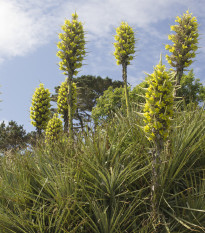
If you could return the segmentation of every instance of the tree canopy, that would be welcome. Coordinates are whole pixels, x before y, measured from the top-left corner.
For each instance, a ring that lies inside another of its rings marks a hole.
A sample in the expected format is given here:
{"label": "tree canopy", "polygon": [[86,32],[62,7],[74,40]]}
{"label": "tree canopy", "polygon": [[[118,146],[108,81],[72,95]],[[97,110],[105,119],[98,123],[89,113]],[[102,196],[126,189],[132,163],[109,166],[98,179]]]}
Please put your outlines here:
{"label": "tree canopy", "polygon": [[[74,116],[74,119],[78,121],[76,126],[80,125],[81,129],[82,128],[84,127],[84,123],[87,122],[91,121],[91,112],[94,106],[96,106],[97,100],[99,97],[103,95],[104,91],[108,89],[110,86],[114,88],[120,87],[124,86],[122,81],[113,80],[108,77],[104,78],[100,77],[101,76],[86,75],[82,75],[82,76],[75,78],[73,78],[73,82],[76,83],[77,89],[77,109]],[[52,95],[52,101],[56,102],[59,91],[60,86],[56,86],[55,89],[56,94]]]}
{"label": "tree canopy", "polygon": [[22,125],[18,125],[15,121],[9,121],[7,125],[4,121],[0,124],[0,150],[4,151],[20,149],[24,148],[27,144],[28,140],[28,137],[26,132]]}

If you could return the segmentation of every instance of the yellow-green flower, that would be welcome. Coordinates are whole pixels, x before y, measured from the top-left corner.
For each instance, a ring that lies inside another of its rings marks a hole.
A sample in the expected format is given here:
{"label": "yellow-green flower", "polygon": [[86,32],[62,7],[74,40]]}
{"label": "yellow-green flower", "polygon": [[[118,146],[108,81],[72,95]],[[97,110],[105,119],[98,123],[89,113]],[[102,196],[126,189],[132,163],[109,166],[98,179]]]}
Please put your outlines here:
{"label": "yellow-green flower", "polygon": [[172,110],[173,106],[173,88],[170,76],[166,69],[164,65],[162,65],[161,59],[159,63],[154,69],[154,73],[150,75],[149,74],[150,78],[148,82],[149,84],[146,95],[146,102],[144,108],[144,120],[145,124],[144,129],[148,136],[148,139],[155,141],[157,137],[165,140],[167,137],[167,132],[169,128],[170,122],[173,112]]}
{"label": "yellow-green flower", "polygon": [[131,60],[133,60],[134,57],[131,55],[135,53],[135,43],[136,41],[134,36],[134,32],[132,28],[127,23],[123,22],[122,22],[120,26],[116,29],[117,35],[114,37],[116,41],[114,44],[115,50],[114,55],[117,61],[117,65],[121,65],[124,61],[126,65],[129,65]]}
{"label": "yellow-green flower", "polygon": [[172,32],[173,30],[175,33],[168,36],[168,39],[172,41],[174,45],[167,45],[166,44],[165,49],[172,53],[171,55],[166,55],[166,58],[168,62],[171,66],[183,71],[184,68],[189,66],[192,62],[192,60],[191,59],[195,57],[195,52],[198,48],[198,25],[196,17],[192,17],[192,14],[188,11],[181,17],[177,16],[175,21],[179,24],[170,27]]}
{"label": "yellow-green flower", "polygon": [[30,116],[32,125],[34,125],[39,133],[41,133],[41,130],[45,130],[46,127],[49,120],[50,114],[50,106],[51,108],[50,99],[50,93],[49,89],[45,89],[43,84],[41,83],[38,88],[37,87],[32,98],[32,105],[30,108]]}
{"label": "yellow-green flower", "polygon": [[82,61],[85,55],[85,43],[84,32],[82,23],[78,21],[78,16],[75,12],[75,14],[72,14],[72,19],[71,21],[66,19],[64,25],[61,27],[64,32],[65,33],[59,33],[59,39],[61,39],[61,41],[57,43],[57,46],[60,51],[58,51],[56,55],[62,60],[59,63],[59,69],[65,71],[64,73],[67,74],[75,75],[79,72],[76,70],[82,66]]}
{"label": "yellow-green flower", "polygon": [[62,136],[63,132],[63,128],[62,121],[58,118],[58,114],[54,114],[53,118],[49,120],[49,121],[46,128],[46,136],[45,141],[46,143],[50,143],[54,142],[60,138]]}

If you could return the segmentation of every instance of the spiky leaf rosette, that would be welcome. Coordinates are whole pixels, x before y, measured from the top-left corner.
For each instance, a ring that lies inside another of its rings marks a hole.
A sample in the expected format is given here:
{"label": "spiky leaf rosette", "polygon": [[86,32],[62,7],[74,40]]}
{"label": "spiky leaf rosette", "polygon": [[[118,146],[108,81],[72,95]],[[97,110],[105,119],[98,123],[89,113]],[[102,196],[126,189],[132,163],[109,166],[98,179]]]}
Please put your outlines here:
{"label": "spiky leaf rosette", "polygon": [[[67,77],[66,80],[63,82],[62,83],[59,89],[57,102],[58,108],[58,113],[59,113],[63,116],[68,113],[68,94],[69,96],[68,84]],[[73,81],[72,86],[72,115],[74,115],[77,108],[77,88],[75,83]]]}
{"label": "spiky leaf rosette", "polygon": [[32,105],[30,108],[30,116],[32,125],[35,126],[38,131],[45,130],[50,117],[50,106],[51,108],[50,99],[50,93],[49,89],[45,89],[43,84],[41,82],[38,88],[37,87],[33,95],[32,100]]}
{"label": "spiky leaf rosette", "polygon": [[173,114],[173,87],[170,76],[162,62],[161,62],[154,68],[154,72],[150,76],[148,83],[149,87],[147,88],[146,97],[146,102],[144,108],[144,120],[145,124],[144,130],[148,135],[148,139],[153,141],[160,140],[165,140],[168,134],[167,134],[170,124],[170,120]]}
{"label": "spiky leaf rosette", "polygon": [[174,31],[175,33],[168,36],[168,39],[172,41],[174,45],[166,45],[165,48],[167,51],[168,49],[171,54],[172,55],[166,55],[167,60],[168,62],[171,66],[176,68],[176,71],[181,70],[183,71],[184,68],[187,67],[193,63],[192,58],[194,58],[196,54],[197,53],[195,53],[198,48],[198,25],[196,17],[192,17],[192,14],[188,11],[181,17],[177,16],[175,22],[179,23],[176,25],[171,26],[171,31]]}
{"label": "spiky leaf rosette", "polygon": [[59,38],[62,41],[58,42],[57,46],[60,51],[57,52],[57,56],[62,60],[59,62],[59,66],[60,70],[63,70],[66,75],[70,74],[71,76],[76,75],[77,75],[78,71],[76,70],[78,69],[82,66],[82,62],[84,58],[85,54],[85,45],[84,32],[82,23],[78,21],[78,16],[75,12],[75,14],[72,14],[72,21],[66,19],[64,25],[61,27],[64,32],[65,33],[59,33]]}
{"label": "spiky leaf rosette", "polygon": [[63,132],[63,128],[62,121],[58,118],[58,114],[54,114],[52,119],[50,119],[47,125],[46,130],[46,136],[45,141],[46,143],[53,142],[57,140],[62,136]]}
{"label": "spiky leaf rosette", "polygon": [[124,63],[125,65],[129,65],[131,60],[133,60],[133,55],[135,52],[135,42],[136,42],[133,29],[127,23],[123,22],[122,22],[120,26],[116,30],[115,40],[118,41],[114,43],[115,50],[114,55],[117,61],[118,66],[119,65]]}

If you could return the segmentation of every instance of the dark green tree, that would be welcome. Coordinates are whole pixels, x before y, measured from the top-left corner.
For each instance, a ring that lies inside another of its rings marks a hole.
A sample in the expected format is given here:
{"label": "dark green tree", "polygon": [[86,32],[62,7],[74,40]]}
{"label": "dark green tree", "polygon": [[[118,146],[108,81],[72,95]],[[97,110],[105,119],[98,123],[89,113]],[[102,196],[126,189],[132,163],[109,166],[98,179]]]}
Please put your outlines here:
{"label": "dark green tree", "polygon": [[[86,75],[82,75],[82,76],[75,78],[73,78],[73,82],[75,82],[77,87],[77,107],[76,111],[74,115],[74,119],[76,120],[76,126],[78,129],[79,125],[81,129],[83,129],[86,122],[91,122],[91,112],[94,106],[96,106],[97,100],[99,97],[103,95],[104,91],[108,89],[108,87],[112,86],[114,88],[123,86],[123,82],[121,81],[114,81],[108,77],[104,78],[103,78],[99,76]],[[59,86],[54,88],[57,94],[52,95],[52,101],[56,102],[58,97],[59,90]]]}
{"label": "dark green tree", "polygon": [[18,125],[15,121],[11,121],[6,125],[4,121],[0,124],[0,150],[3,151],[13,150],[22,149],[26,147],[28,141],[28,137],[26,132],[22,125]]}
{"label": "dark green tree", "polygon": [[72,14],[72,20],[65,20],[65,22],[63,26],[62,27],[63,33],[59,33],[59,38],[62,41],[58,42],[57,46],[59,50],[57,54],[57,55],[61,60],[59,63],[59,68],[64,71],[64,74],[68,77],[67,81],[68,89],[68,109],[69,131],[69,136],[72,141],[73,137],[73,113],[72,92],[72,88],[73,76],[78,74],[78,69],[82,67],[82,62],[84,58],[86,52],[85,51],[85,46],[84,31],[82,23],[78,21],[78,16],[75,12],[75,14]]}
{"label": "dark green tree", "polygon": [[126,105],[125,102],[124,93],[124,89],[123,87],[117,88],[109,87],[108,89],[104,91],[103,95],[98,98],[96,106],[93,108],[92,113],[92,117],[96,125],[99,121],[100,121],[104,119],[105,120],[109,119],[113,114],[114,113],[120,109],[123,109],[124,106],[124,109]]}
{"label": "dark green tree", "polygon": [[108,89],[110,86],[114,88],[119,87],[123,85],[122,81],[113,80],[107,77],[105,79],[99,76],[85,75],[84,75],[73,80],[76,82],[78,95],[77,96],[77,109],[75,118],[79,120],[81,128],[85,127],[84,126],[84,122],[90,122],[91,120],[91,112],[94,106],[96,106],[97,100],[99,97],[103,95],[104,91]]}
{"label": "dark green tree", "polygon": [[193,103],[198,104],[205,101],[205,87],[200,81],[200,79],[195,79],[193,69],[186,75],[183,75],[181,79],[180,85],[180,89],[178,91],[178,96],[183,98],[182,99],[186,102],[185,103],[187,106],[189,103]]}

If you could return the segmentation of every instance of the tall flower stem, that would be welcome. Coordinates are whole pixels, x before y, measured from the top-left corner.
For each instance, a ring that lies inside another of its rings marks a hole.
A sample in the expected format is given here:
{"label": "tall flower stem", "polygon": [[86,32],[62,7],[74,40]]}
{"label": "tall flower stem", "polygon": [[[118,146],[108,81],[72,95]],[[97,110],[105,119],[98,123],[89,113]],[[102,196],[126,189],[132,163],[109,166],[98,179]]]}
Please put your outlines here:
{"label": "tall flower stem", "polygon": [[147,133],[148,139],[154,143],[154,149],[152,153],[152,173],[151,196],[151,201],[152,215],[155,226],[159,224],[160,218],[159,208],[160,192],[160,176],[161,154],[164,147],[164,143],[167,138],[170,124],[170,120],[172,116],[173,112],[173,87],[169,73],[165,70],[165,66],[162,65],[162,60],[160,57],[160,62],[154,69],[154,74],[149,75],[148,86],[146,94],[146,103],[144,109],[144,120],[146,124],[144,128],[145,132]]}
{"label": "tall flower stem", "polygon": [[70,140],[73,140],[73,122],[72,107],[73,103],[72,100],[72,76],[71,75],[68,76],[71,76],[71,77],[68,77],[68,111],[69,127],[69,136]]}
{"label": "tall flower stem", "polygon": [[124,83],[125,98],[126,102],[127,114],[128,118],[130,115],[130,109],[129,98],[127,84],[127,66],[124,62],[122,65],[122,76]]}
{"label": "tall flower stem", "polygon": [[135,52],[135,44],[136,40],[134,36],[134,32],[132,28],[127,23],[123,22],[122,22],[120,26],[116,29],[116,33],[115,38],[116,42],[114,44],[115,50],[114,54],[117,61],[117,65],[122,65],[122,76],[124,84],[125,93],[127,116],[131,115],[130,114],[129,98],[128,94],[127,83],[127,65],[129,65],[131,60],[133,60],[133,55]]}
{"label": "tall flower stem", "polygon": [[65,23],[62,27],[62,31],[63,29],[64,33],[59,33],[59,38],[62,40],[56,45],[59,49],[57,55],[61,60],[59,63],[59,68],[64,71],[64,73],[68,78],[67,88],[68,92],[68,96],[67,100],[68,108],[69,132],[69,137],[72,142],[73,138],[73,105],[74,107],[72,96],[73,95],[72,90],[72,86],[73,76],[78,74],[78,69],[82,67],[82,62],[84,58],[86,52],[85,51],[85,44],[84,31],[82,23],[78,21],[78,16],[75,12],[75,14],[72,14],[72,21],[66,20],[65,19]]}

